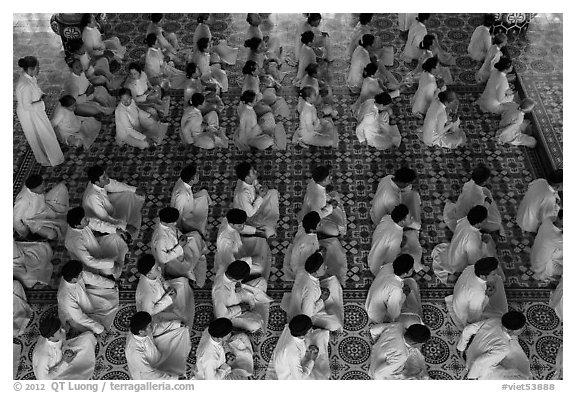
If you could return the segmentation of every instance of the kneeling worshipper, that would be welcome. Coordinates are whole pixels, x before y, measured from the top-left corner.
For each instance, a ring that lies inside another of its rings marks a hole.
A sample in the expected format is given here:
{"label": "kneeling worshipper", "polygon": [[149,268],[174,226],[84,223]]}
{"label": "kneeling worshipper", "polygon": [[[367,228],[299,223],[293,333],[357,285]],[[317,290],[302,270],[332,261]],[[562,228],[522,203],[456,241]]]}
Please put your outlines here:
{"label": "kneeling worshipper", "polygon": [[266,237],[272,237],[276,236],[276,229],[279,217],[279,195],[277,190],[269,188],[259,182],[257,169],[250,162],[242,162],[235,167],[235,171],[238,178],[234,192],[233,207],[245,211],[247,215],[247,219],[246,224],[261,229],[266,233]]}
{"label": "kneeling worshipper", "polygon": [[40,334],[32,355],[32,367],[37,380],[86,380],[91,379],[95,366],[95,352],[97,341],[93,333],[88,331],[70,340],[66,340],[66,331],[62,326],[60,320],[55,316],[49,316],[39,322],[39,330]]}
{"label": "kneeling worshipper", "polygon": [[450,243],[441,243],[434,247],[431,254],[433,261],[432,266],[435,274],[443,283],[447,283],[449,274],[461,272],[468,266],[472,265],[482,258],[496,255],[496,250],[494,240],[487,234],[482,234],[480,230],[488,215],[488,211],[483,205],[477,205],[470,209],[466,217],[461,218],[457,223],[454,233]]}
{"label": "kneeling worshipper", "polygon": [[[13,280],[13,339],[25,333],[28,324],[34,315],[33,311],[27,301],[27,298],[21,283],[17,280]],[[14,340],[13,343],[13,379],[16,379],[18,371],[22,346],[18,341]]]}
{"label": "kneeling worshipper", "polygon": [[422,308],[419,288],[417,283],[414,279],[410,277],[414,272],[414,260],[412,256],[408,254],[401,254],[395,259],[393,263],[383,265],[370,286],[365,303],[365,307],[369,318],[377,323],[390,322],[398,321],[402,314],[422,316]]}
{"label": "kneeling worshipper", "polygon": [[137,261],[137,267],[139,274],[139,279],[135,295],[136,311],[146,311],[152,316],[155,322],[178,320],[189,326],[193,323],[194,319],[195,305],[193,292],[187,278],[182,277],[166,280],[162,275],[161,269],[151,254],[145,254]]}
{"label": "kneeling worshipper", "polygon": [[152,114],[138,107],[136,103],[132,98],[132,92],[127,88],[121,88],[118,94],[120,101],[115,111],[116,141],[121,147],[125,144],[142,149],[161,144],[167,132],[169,124],[161,122],[155,118]]}
{"label": "kneeling worshipper", "polygon": [[162,267],[163,275],[173,277],[184,277],[195,282],[200,287],[204,286],[206,278],[206,257],[207,247],[200,233],[192,231],[187,234],[182,234],[176,225],[179,218],[179,214],[177,209],[172,207],[167,207],[159,210],[159,217],[150,242],[150,248],[156,260]]}
{"label": "kneeling worshipper", "polygon": [[51,262],[53,255],[52,247],[46,242],[17,242],[13,239],[13,277],[21,282],[27,288],[31,288],[37,285],[48,285],[52,276],[53,266]]}
{"label": "kneeling worshipper", "polygon": [[412,218],[408,207],[402,203],[393,208],[390,215],[384,215],[375,230],[372,237],[372,243],[368,258],[368,265],[373,275],[377,275],[382,265],[392,263],[400,253],[410,254],[414,259],[415,268],[420,265],[420,261],[422,257],[422,248],[419,242],[418,233],[414,236],[408,233],[417,231],[410,227],[412,223]]}
{"label": "kneeling worshipper", "polygon": [[458,329],[463,329],[466,325],[490,318],[500,317],[508,311],[508,305],[503,283],[504,277],[498,261],[495,257],[480,258],[473,266],[466,267],[455,284],[453,294],[445,298],[448,311],[454,323]]}
{"label": "kneeling worshipper", "polygon": [[97,138],[101,128],[101,122],[92,117],[76,116],[75,109],[77,105],[77,101],[70,95],[65,95],[59,99],[59,103],[54,112],[51,122],[52,126],[58,134],[61,141],[70,146],[77,147],[81,147],[88,151]]}
{"label": "kneeling worshipper", "polygon": [[562,189],[563,177],[563,169],[558,169],[549,173],[546,179],[537,179],[531,182],[517,210],[516,222],[523,231],[536,233],[544,218],[549,217],[555,217],[560,209],[561,199],[558,192]]}
{"label": "kneeling worshipper", "polygon": [[306,315],[301,314],[293,317],[285,327],[277,343],[268,366],[265,379],[270,380],[328,380],[331,373],[328,352],[329,331],[324,329],[312,329],[312,320]]}
{"label": "kneeling worshipper", "polygon": [[46,186],[41,175],[35,174],[27,178],[22,189],[16,197],[13,209],[13,228],[21,237],[28,237],[31,233],[38,237],[51,240],[62,239],[65,233],[66,229],[65,215],[69,206],[69,197],[68,190],[64,182],[59,183],[46,193],[45,188]]}
{"label": "kneeling worshipper", "polygon": [[233,208],[228,211],[219,228],[216,245],[216,253],[214,259],[214,265],[215,273],[218,274],[226,270],[227,266],[232,262],[239,259],[247,262],[250,266],[250,274],[254,275],[258,274],[268,281],[271,265],[271,251],[265,237],[266,233],[252,226],[246,225],[247,215],[245,211]]}
{"label": "kneeling worshipper", "polygon": [[327,275],[334,276],[339,280],[342,287],[346,286],[347,263],[345,250],[342,246],[338,238],[333,236],[328,236],[316,230],[321,221],[319,213],[315,211],[311,211],[304,216],[292,243],[285,252],[284,265],[283,263],[284,280],[293,280],[299,272],[304,270],[304,265],[308,257],[319,250],[324,255],[324,259],[327,269]]}
{"label": "kneeling worshipper", "polygon": [[563,274],[563,210],[561,209],[554,220],[550,217],[545,218],[539,228],[532,247],[530,257],[531,267],[534,272],[534,278],[541,280],[547,280],[556,279]]}
{"label": "kneeling worshipper", "polygon": [[360,105],[357,116],[358,121],[358,125],[356,129],[356,135],[361,143],[365,142],[370,146],[374,147],[378,150],[386,150],[392,147],[399,147],[401,142],[401,136],[397,125],[389,125],[392,100],[387,92],[377,93],[374,98],[369,98]]}
{"label": "kneeling worshipper", "polygon": [[450,230],[454,232],[458,220],[466,216],[472,207],[479,205],[485,206],[488,212],[488,216],[480,228],[485,232],[494,232],[499,231],[502,237],[504,233],[502,225],[502,219],[497,205],[490,190],[485,186],[492,175],[489,168],[482,164],[480,164],[473,169],[470,180],[463,185],[462,192],[455,204],[449,201],[446,202],[443,215],[445,223]]}
{"label": "kneeling worshipper", "polygon": [[206,189],[202,189],[194,193],[191,188],[199,182],[199,175],[195,164],[190,164],[181,169],[179,178],[176,182],[172,191],[171,200],[170,205],[179,210],[179,215],[178,224],[183,233],[187,233],[191,231],[198,231],[204,238],[206,235],[206,228],[209,206],[213,203]]}
{"label": "kneeling worshipper", "polygon": [[371,351],[370,362],[368,374],[375,380],[417,380],[430,379],[424,357],[421,352],[421,345],[430,339],[431,333],[428,327],[417,322],[406,327],[404,323],[396,322],[394,323],[386,323],[374,325],[370,329],[371,338],[375,341]]}
{"label": "kneeling worshipper", "polygon": [[453,149],[461,146],[466,143],[467,137],[464,131],[460,129],[461,120],[457,115],[458,100],[454,91],[443,91],[439,93],[437,98],[432,101],[427,111],[422,128],[418,129],[417,133],[426,146],[432,147],[436,146],[444,148]]}
{"label": "kneeling worshipper", "polygon": [[249,337],[243,333],[232,334],[233,324],[228,318],[217,318],[211,322],[202,334],[200,341],[196,350],[196,367],[195,376],[191,379],[202,380],[231,380],[246,379],[253,374],[254,367],[253,362],[253,348]]}
{"label": "kneeling worshipper", "polygon": [[250,332],[254,332],[260,329],[266,330],[268,320],[270,303],[273,301],[266,293],[267,287],[267,282],[264,278],[260,277],[253,279],[249,278],[250,272],[250,267],[247,262],[240,260],[236,260],[227,267],[225,272],[222,272],[216,275],[212,289],[213,312],[216,318],[225,318],[230,319],[234,327],[246,330]]}
{"label": "kneeling worshipper", "polygon": [[501,317],[484,320],[466,326],[457,344],[457,351],[466,354],[466,369],[468,370],[467,379],[499,380],[504,379],[532,379],[530,368],[530,362],[519,342],[518,337],[524,330],[526,323],[526,318],[520,311],[509,311]]}
{"label": "kneeling worshipper", "polygon": [[119,292],[116,282],[83,270],[82,263],[78,261],[72,260],[62,267],[62,275],[57,295],[59,319],[64,326],[68,325],[78,332],[90,331],[96,334],[101,334],[105,330],[110,330],[119,306]]}
{"label": "kneeling worshipper", "polygon": [[332,191],[331,183],[332,179],[329,166],[320,165],[311,170],[313,178],[309,179],[301,210],[297,216],[299,223],[308,212],[315,211],[319,213],[321,221],[317,230],[329,236],[343,236],[346,234],[347,220],[341,197],[337,191]]}
{"label": "kneeling worshipper", "polygon": [[94,230],[104,233],[116,233],[118,228],[129,233],[132,238],[138,237],[142,220],[141,211],[144,203],[145,197],[135,186],[131,186],[113,179],[109,178],[103,167],[96,165],[87,170],[89,182],[82,198],[82,205],[89,220],[89,226]]}
{"label": "kneeling worshipper", "polygon": [[128,251],[128,247],[125,240],[127,233],[121,229],[117,229],[116,233],[106,234],[97,238],[89,225],[89,221],[82,207],[75,207],[68,212],[67,219],[69,227],[65,237],[65,246],[71,257],[78,260],[83,263],[87,271],[105,276],[111,276],[114,280],[118,280],[122,272],[125,257]]}
{"label": "kneeling worshipper", "polygon": [[133,314],[130,321],[130,331],[127,335],[125,349],[125,356],[131,377],[135,380],[175,380],[186,375],[186,363],[191,348],[190,329],[179,320],[153,322],[151,314],[141,311]]}
{"label": "kneeling worshipper", "polygon": [[291,293],[284,293],[281,306],[287,314],[289,319],[294,315],[304,314],[310,317],[315,327],[332,331],[338,331],[342,330],[344,319],[343,292],[341,286],[336,277],[326,275],[326,267],[323,256],[320,252],[316,252],[309,256],[306,260],[303,271],[298,272]]}
{"label": "kneeling worshipper", "polygon": [[535,106],[535,103],[532,99],[526,98],[517,106],[513,106],[509,107],[502,113],[502,117],[499,126],[500,128],[497,132],[497,141],[501,144],[510,144],[514,146],[526,146],[531,148],[535,147],[537,143],[536,139],[532,136],[533,129],[530,120],[525,119],[525,115],[533,110]]}
{"label": "kneeling worshipper", "polygon": [[195,146],[202,149],[227,148],[229,142],[224,127],[220,127],[219,122],[218,114],[215,109],[203,114],[201,110],[205,108],[204,103],[207,101],[202,93],[197,92],[192,94],[188,102],[188,106],[184,108],[180,124],[180,136],[183,143]]}
{"label": "kneeling worshipper", "polygon": [[502,56],[499,61],[494,64],[494,67],[491,71],[487,82],[484,91],[476,103],[482,112],[487,113],[500,114],[512,108],[517,107],[517,103],[514,102],[515,94],[508,82],[506,74],[512,72],[513,68],[512,60]]}

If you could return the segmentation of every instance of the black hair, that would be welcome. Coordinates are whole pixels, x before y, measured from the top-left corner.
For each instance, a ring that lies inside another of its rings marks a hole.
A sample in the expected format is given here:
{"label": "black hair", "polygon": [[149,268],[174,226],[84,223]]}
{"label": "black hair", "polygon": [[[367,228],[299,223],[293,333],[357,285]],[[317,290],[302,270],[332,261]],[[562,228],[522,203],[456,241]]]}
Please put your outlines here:
{"label": "black hair", "polygon": [[59,100],[61,106],[65,107],[69,107],[73,105],[77,101],[70,95],[63,95]]}
{"label": "black hair", "polygon": [[324,258],[320,252],[315,252],[307,258],[304,265],[305,271],[311,274],[315,273],[321,267],[324,262]]}
{"label": "black hair", "polygon": [[128,68],[129,72],[131,70],[135,70],[139,72],[140,74],[142,71],[142,67],[139,63],[133,62],[129,64]]}
{"label": "black hair", "polygon": [[374,97],[375,103],[386,106],[392,103],[392,99],[388,93],[386,92],[382,92],[380,93],[379,93]]}
{"label": "black hair", "polygon": [[33,174],[28,177],[25,182],[25,186],[29,189],[33,189],[39,186],[43,183],[43,177],[39,174]]}
{"label": "black hair", "polygon": [[74,228],[79,225],[84,217],[85,217],[85,212],[83,208],[84,207],[79,206],[71,209],[67,212],[67,224]]}
{"label": "black hair", "polygon": [[433,56],[433,57],[426,59],[422,65],[422,69],[427,72],[431,72],[434,68],[436,68],[439,62],[438,58],[437,56]]}
{"label": "black hair", "polygon": [[26,70],[30,68],[35,68],[38,64],[38,60],[36,57],[32,56],[26,56],[24,57],[19,59],[18,62],[18,66],[22,68],[24,70]]}
{"label": "black hair", "polygon": [[209,43],[209,39],[206,37],[201,37],[197,42],[197,48],[198,48],[200,52],[204,52],[208,47]]}
{"label": "black hair", "polygon": [[71,260],[65,264],[62,268],[61,270],[61,274],[65,281],[70,282],[71,282],[72,279],[76,278],[81,274],[83,270],[83,266],[81,262],[76,260]]}
{"label": "black hair", "polygon": [[194,93],[190,99],[190,103],[193,107],[197,107],[203,104],[205,100],[205,98],[203,94],[201,93]]}
{"label": "black hair", "polygon": [[232,208],[227,212],[226,217],[227,220],[229,224],[243,224],[245,223],[247,219],[247,215],[245,211],[240,209]]}
{"label": "black hair", "polygon": [[310,23],[316,20],[321,20],[322,18],[320,13],[310,13],[308,16],[307,20],[308,24],[312,24]]}
{"label": "black hair", "polygon": [[144,276],[148,274],[154,266],[156,262],[154,256],[151,254],[143,254],[137,261],[137,270],[140,274]]}
{"label": "black hair", "polygon": [[494,14],[485,14],[483,20],[483,25],[487,27],[491,27],[493,26],[495,22],[495,18]]}
{"label": "black hair", "polygon": [[39,328],[40,335],[45,338],[49,338],[53,336],[59,331],[61,327],[61,323],[58,317],[50,315],[40,321]]}
{"label": "black hair", "polygon": [[189,63],[188,64],[187,62],[185,71],[186,75],[186,78],[191,78],[196,71],[197,67],[195,63],[191,62]]}
{"label": "black hair", "polygon": [[365,25],[366,25],[371,22],[371,21],[373,17],[373,13],[361,13],[359,16],[359,20],[360,24]]}
{"label": "black hair", "polygon": [[426,34],[428,35],[425,35],[419,45],[419,48],[425,50],[429,50],[432,46],[434,42],[435,38],[435,36],[430,34]]}
{"label": "black hair", "polygon": [[161,21],[163,17],[163,14],[161,13],[151,13],[150,15],[150,19],[153,23],[157,23]]}
{"label": "black hair", "polygon": [[253,37],[244,41],[244,47],[246,47],[252,50],[252,51],[256,51],[261,43],[262,41],[263,40],[258,37]]}
{"label": "black hair", "polygon": [[90,181],[90,182],[94,184],[99,181],[100,177],[105,173],[105,169],[102,166],[98,165],[94,165],[87,170],[87,174]]}
{"label": "black hair", "polygon": [[495,68],[499,71],[504,71],[512,66],[512,60],[506,57],[501,57],[499,61],[498,62],[494,64],[494,68]]}
{"label": "black hair", "polygon": [[240,180],[244,181],[247,176],[249,175],[250,171],[253,167],[251,163],[247,162],[242,162],[235,166],[236,177],[237,176]]}
{"label": "black hair", "polygon": [[475,262],[474,267],[474,271],[476,276],[480,277],[482,275],[486,276],[497,269],[499,264],[497,258],[493,257],[486,257],[482,258]]}
{"label": "black hair", "polygon": [[133,335],[139,335],[140,331],[145,330],[152,321],[151,315],[147,312],[143,311],[140,311],[133,314],[130,321],[130,330]]}
{"label": "black hair", "polygon": [[557,169],[552,171],[548,174],[547,179],[548,183],[552,185],[558,185],[563,183],[563,169]]}
{"label": "black hair", "polygon": [[257,65],[255,61],[251,60],[247,60],[242,69],[243,76],[244,75],[249,75],[256,71],[257,67]]}
{"label": "black hair", "polygon": [[144,42],[149,46],[147,47],[151,47],[156,43],[157,39],[157,35],[155,33],[151,33],[147,35]]}
{"label": "black hair", "polygon": [[365,48],[368,46],[373,45],[375,39],[374,35],[370,34],[364,34],[359,42],[359,45]]}
{"label": "black hair", "polygon": [[82,16],[80,23],[82,29],[86,27],[90,22],[92,18],[92,14],[90,13],[83,13]]}
{"label": "black hair", "polygon": [[490,169],[483,164],[479,164],[473,169],[472,173],[471,178],[476,184],[480,185],[487,181],[491,176],[491,174]]}
{"label": "black hair", "polygon": [[195,164],[191,163],[183,168],[180,173],[180,177],[185,183],[189,183],[194,177],[196,173],[197,169]]}
{"label": "black hair", "polygon": [[311,63],[305,68],[305,72],[311,77],[317,78],[318,70],[319,65],[316,63]]}
{"label": "black hair", "polygon": [[426,13],[418,13],[418,15],[416,19],[420,22],[423,23],[429,19],[431,15],[432,14]]}
{"label": "black hair", "polygon": [[378,70],[378,68],[377,64],[370,62],[365,66],[362,74],[363,78],[374,76]]}
{"label": "black hair", "polygon": [[253,103],[256,97],[256,93],[252,90],[246,90],[241,94],[240,101],[246,104]]}
{"label": "black hair", "polygon": [[398,223],[403,220],[408,216],[409,212],[409,210],[407,206],[403,204],[398,204],[400,205],[395,206],[391,212],[391,216],[392,220],[396,223]]}
{"label": "black hair", "polygon": [[510,330],[518,330],[524,327],[526,323],[526,318],[523,313],[513,310],[504,314],[501,318],[502,326]]}
{"label": "black hair", "polygon": [[482,222],[487,218],[488,213],[487,208],[481,205],[477,205],[473,207],[472,207],[468,213],[467,214],[467,218],[469,222],[471,225],[475,225]]}
{"label": "black hair", "polygon": [[400,276],[409,272],[413,268],[414,264],[414,258],[409,254],[400,254],[393,262],[393,270],[395,275]]}
{"label": "black hair", "polygon": [[307,44],[313,42],[314,38],[314,33],[311,31],[306,31],[301,34],[301,41],[303,44]]}
{"label": "black hair", "polygon": [[316,229],[321,220],[319,213],[315,211],[311,211],[304,216],[302,220],[302,225],[305,232],[306,233],[311,233],[311,231]]}
{"label": "black hair", "polygon": [[405,333],[405,337],[417,343],[424,343],[431,338],[431,334],[430,330],[427,326],[420,324],[413,324],[406,329]]}
{"label": "black hair", "polygon": [[304,86],[306,87],[302,87],[299,92],[299,96],[303,98],[305,100],[309,97],[310,97],[315,93],[315,89],[311,86]]}
{"label": "black hair", "polygon": [[165,207],[160,210],[158,214],[160,221],[166,223],[173,223],[177,221],[179,217],[179,210],[173,207]]}
{"label": "black hair", "polygon": [[319,183],[325,180],[330,174],[330,167],[322,165],[315,167],[311,172],[312,179],[317,183]]}
{"label": "black hair", "polygon": [[118,91],[118,97],[121,97],[125,95],[132,97],[132,93],[130,89],[125,87],[121,87]]}
{"label": "black hair", "polygon": [[456,100],[457,98],[455,92],[448,90],[439,93],[438,96],[439,101],[443,103],[443,104],[450,103]]}

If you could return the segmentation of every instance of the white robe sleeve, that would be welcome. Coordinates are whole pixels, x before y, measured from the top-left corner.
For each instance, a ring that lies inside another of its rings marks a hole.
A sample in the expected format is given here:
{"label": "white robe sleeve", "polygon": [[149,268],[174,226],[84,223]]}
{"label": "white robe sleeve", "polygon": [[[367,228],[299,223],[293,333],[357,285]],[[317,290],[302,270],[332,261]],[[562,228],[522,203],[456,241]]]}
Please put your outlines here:
{"label": "white robe sleeve", "polygon": [[84,243],[76,242],[70,244],[69,242],[65,242],[65,245],[72,250],[70,250],[82,263],[91,268],[96,269],[112,269],[114,266],[114,262],[115,262],[113,258],[98,258],[92,255]]}
{"label": "white robe sleeve", "polygon": [[248,217],[254,216],[260,207],[263,202],[263,198],[258,195],[255,199],[253,205],[249,201],[250,198],[249,191],[242,191],[239,196],[238,201],[240,206],[239,208],[245,211]]}
{"label": "white robe sleeve", "polygon": [[227,305],[226,299],[229,298],[229,295],[225,288],[221,287],[214,290],[213,294],[214,314],[219,317],[224,317],[230,319],[237,317],[241,315],[241,308],[238,304],[234,305]]}
{"label": "white robe sleeve", "polygon": [[51,368],[48,366],[49,362],[49,358],[45,356],[38,355],[33,357],[33,368],[35,376],[39,380],[52,380],[57,379],[60,375],[70,364],[64,361]]}
{"label": "white robe sleeve", "polygon": [[24,236],[28,234],[29,230],[28,226],[22,221],[29,218],[30,210],[30,205],[26,199],[22,198],[17,201],[13,208],[13,227],[20,235]]}
{"label": "white robe sleeve", "polygon": [[67,293],[66,296],[60,297],[58,304],[59,308],[63,309],[68,317],[68,320],[72,320],[76,323],[89,329],[96,334],[100,334],[105,330],[103,325],[86,315],[79,305],[78,300],[71,293]]}
{"label": "white robe sleeve", "polygon": [[464,329],[458,342],[456,347],[459,351],[463,352],[466,348],[472,336],[476,334],[480,328],[486,321],[480,321],[475,323],[467,325]]}
{"label": "white robe sleeve", "polygon": [[103,188],[105,188],[107,192],[135,192],[137,188],[135,186],[131,186],[113,179],[110,179],[110,182]]}
{"label": "white robe sleeve", "polygon": [[129,119],[126,113],[122,110],[116,109],[115,113],[116,133],[120,135],[119,139],[125,139],[129,135],[136,139],[141,140],[145,140],[146,136],[141,133],[134,128]]}

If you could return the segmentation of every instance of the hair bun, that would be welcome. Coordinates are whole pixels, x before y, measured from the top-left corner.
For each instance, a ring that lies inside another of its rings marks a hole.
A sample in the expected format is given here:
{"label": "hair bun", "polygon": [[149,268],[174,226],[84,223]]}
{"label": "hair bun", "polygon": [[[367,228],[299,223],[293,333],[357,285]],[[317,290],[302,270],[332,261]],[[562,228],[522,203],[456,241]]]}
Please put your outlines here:
{"label": "hair bun", "polygon": [[18,61],[18,66],[23,68],[24,67],[26,66],[26,60],[24,58],[20,58]]}

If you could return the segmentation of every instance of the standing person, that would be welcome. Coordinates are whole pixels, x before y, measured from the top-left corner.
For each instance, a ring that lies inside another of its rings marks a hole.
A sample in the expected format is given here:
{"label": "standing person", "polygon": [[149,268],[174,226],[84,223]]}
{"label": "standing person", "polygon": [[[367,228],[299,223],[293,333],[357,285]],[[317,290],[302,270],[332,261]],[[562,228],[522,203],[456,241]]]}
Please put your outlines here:
{"label": "standing person", "polygon": [[531,182],[517,210],[516,222],[523,231],[535,233],[540,225],[546,217],[555,217],[560,209],[561,199],[558,192],[562,189],[563,177],[563,169],[558,169],[549,173],[546,179],[540,178]]}
{"label": "standing person", "polygon": [[555,279],[562,275],[563,271],[563,211],[561,208],[556,217],[546,217],[538,228],[538,232],[534,240],[530,255],[531,267],[534,272],[534,278],[541,280],[546,280]]}
{"label": "standing person", "polygon": [[36,57],[31,56],[27,56],[18,60],[18,65],[23,71],[16,85],[16,93],[17,107],[16,112],[23,131],[38,163],[44,166],[56,166],[64,163],[64,157],[59,145],[54,131],[46,113],[46,108],[43,100],[45,96],[40,87],[38,86],[36,77],[40,71],[39,63]]}
{"label": "standing person", "polygon": [[468,46],[467,51],[470,57],[474,60],[479,62],[483,62],[490,47],[492,43],[492,38],[490,32],[490,28],[494,25],[495,19],[494,14],[484,14],[483,24],[477,27],[474,31],[471,37],[470,42]]}
{"label": "standing person", "polygon": [[475,77],[477,83],[485,83],[490,77],[491,73],[494,69],[494,65],[499,61],[502,55],[502,49],[507,43],[507,38],[505,34],[497,34],[493,40],[493,45],[491,45],[486,55],[481,68],[477,72]]}
{"label": "standing person", "polygon": [[507,108],[502,114],[499,126],[500,128],[497,132],[497,141],[501,144],[510,144],[516,146],[526,146],[532,148],[536,147],[537,142],[533,135],[532,137],[533,131],[530,120],[525,119],[525,115],[533,110],[535,106],[535,103],[532,99],[526,98],[517,106],[515,105]]}
{"label": "standing person", "polygon": [[514,70],[512,60],[502,56],[499,61],[494,64],[494,68],[491,72],[490,76],[483,92],[477,102],[482,112],[487,113],[501,114],[515,105],[513,102],[514,96],[514,92],[510,87],[506,75]]}
{"label": "standing person", "polygon": [[206,237],[206,229],[209,207],[213,202],[205,188],[193,193],[192,187],[199,183],[199,176],[196,165],[192,163],[182,168],[179,178],[173,188],[170,205],[179,211],[179,219],[178,223],[181,230],[185,233],[192,231],[199,231],[202,236]]}
{"label": "standing person", "polygon": [[423,126],[417,130],[419,136],[425,144],[430,147],[437,146],[445,148],[452,149],[459,147],[465,144],[467,139],[465,132],[460,129],[461,119],[455,114],[449,117],[448,113],[456,109],[458,105],[458,101],[456,95],[453,91],[443,91],[438,94],[438,98],[432,102],[426,114]]}

